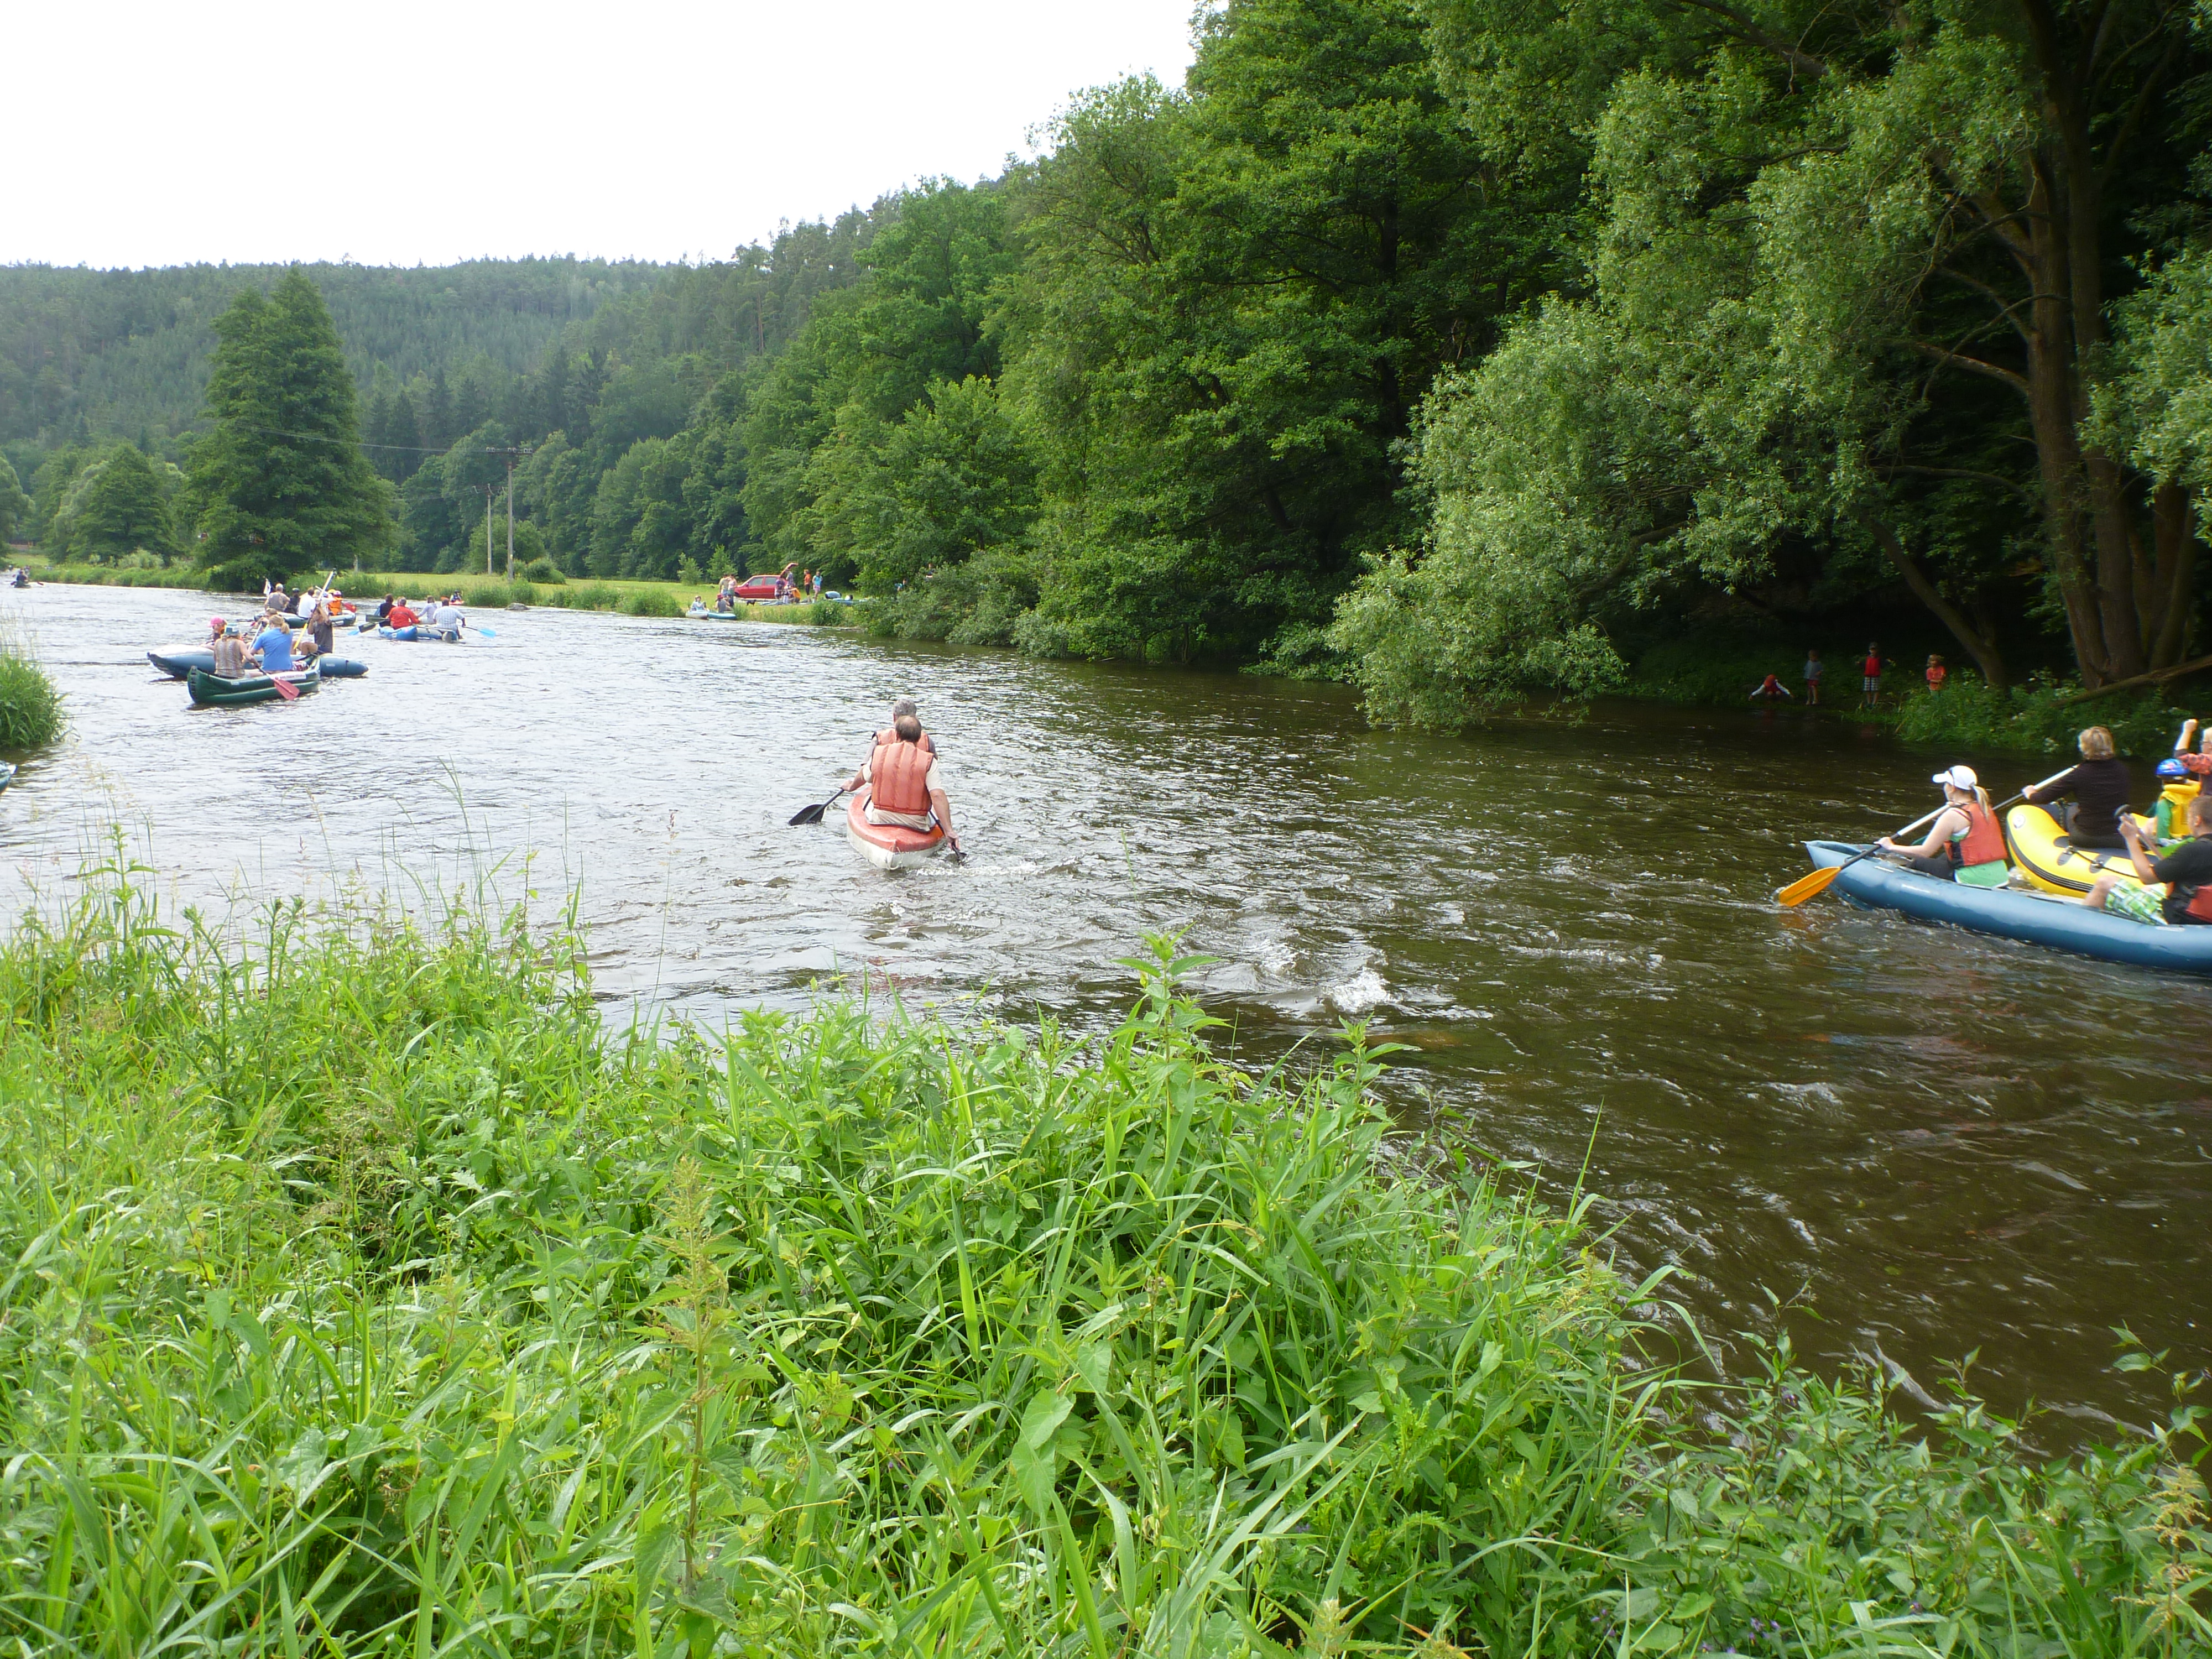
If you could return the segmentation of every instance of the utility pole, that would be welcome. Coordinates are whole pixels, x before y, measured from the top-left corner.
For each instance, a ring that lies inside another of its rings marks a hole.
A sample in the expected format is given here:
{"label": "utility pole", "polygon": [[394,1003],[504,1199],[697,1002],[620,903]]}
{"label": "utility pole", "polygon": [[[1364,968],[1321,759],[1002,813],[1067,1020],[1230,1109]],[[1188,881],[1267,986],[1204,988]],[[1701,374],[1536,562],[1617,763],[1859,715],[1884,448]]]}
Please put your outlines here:
{"label": "utility pole", "polygon": [[480,484],[471,488],[483,494],[486,501],[486,573],[488,577],[494,575],[493,561],[493,505],[498,493],[497,486],[490,484]]}
{"label": "utility pole", "polygon": [[[505,447],[488,447],[485,453],[503,457],[506,464],[507,479],[506,487],[507,526],[506,580],[511,585],[514,579],[514,471],[517,459],[532,453],[531,446]],[[488,574],[490,574],[490,531],[488,515],[487,544]]]}

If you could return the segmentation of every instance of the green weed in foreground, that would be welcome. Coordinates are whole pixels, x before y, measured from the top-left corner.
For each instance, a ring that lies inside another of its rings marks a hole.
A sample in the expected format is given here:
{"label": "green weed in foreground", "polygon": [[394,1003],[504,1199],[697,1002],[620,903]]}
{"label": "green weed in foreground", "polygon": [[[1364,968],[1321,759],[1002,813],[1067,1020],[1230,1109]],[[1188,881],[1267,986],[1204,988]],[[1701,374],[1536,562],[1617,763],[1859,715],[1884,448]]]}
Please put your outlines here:
{"label": "green weed in foreground", "polygon": [[64,720],[61,696],[41,666],[19,641],[0,638],[0,750],[20,752],[46,745],[58,735]]}
{"label": "green weed in foreground", "polygon": [[805,1021],[753,1013],[731,1036],[607,1036],[580,981],[577,941],[453,918],[441,933],[309,937],[295,912],[273,915],[250,960],[196,925],[170,930],[113,879],[64,922],[24,925],[0,953],[0,1625],[18,1651],[100,1654],[1148,1655],[1678,1653],[2114,1655],[2203,1652],[2204,1538],[2191,1408],[2156,1437],[2048,1468],[2014,1457],[2008,1429],[1964,1400],[1932,1436],[1900,1425],[1865,1388],[1817,1383],[1776,1352],[1748,1386],[1708,1394],[1636,1363],[1634,1291],[1592,1257],[1579,1226],[1470,1175],[1431,1184],[1385,1177],[1371,1055],[1354,1046],[1308,1081],[1243,1076],[1213,1058],[1164,948],[1142,963],[1136,1008],[1110,1036],[954,1031],[830,1004]]}

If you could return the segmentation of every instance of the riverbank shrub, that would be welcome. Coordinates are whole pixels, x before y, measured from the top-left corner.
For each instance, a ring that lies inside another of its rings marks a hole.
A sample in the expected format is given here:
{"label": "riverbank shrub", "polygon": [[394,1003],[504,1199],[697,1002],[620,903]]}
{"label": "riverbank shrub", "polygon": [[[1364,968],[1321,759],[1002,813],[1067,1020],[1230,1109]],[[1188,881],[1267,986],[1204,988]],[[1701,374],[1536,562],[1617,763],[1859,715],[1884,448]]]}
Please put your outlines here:
{"label": "riverbank shrub", "polygon": [[659,588],[635,587],[622,594],[617,608],[623,614],[642,617],[671,617],[683,615],[684,606],[672,592]]}
{"label": "riverbank shrub", "polygon": [[2146,761],[2166,757],[2186,715],[2154,690],[2072,702],[2079,688],[2059,686],[1995,691],[1980,680],[1963,678],[1936,691],[1922,690],[1905,698],[1898,708],[1896,733],[1907,741],[2063,754],[2075,753],[2078,732],[2088,725],[2101,724],[2112,729],[2118,755]]}
{"label": "riverbank shrub", "polygon": [[1863,1382],[1820,1382],[1774,1348],[1744,1387],[1701,1389],[1641,1362],[1636,1331],[1655,1288],[1617,1281],[1580,1226],[1460,1164],[1413,1179],[1369,1091],[1380,1060],[1354,1042],[1304,1079],[1243,1075],[1214,1057],[1166,945],[1139,960],[1136,1006],[1110,1035],[946,1028],[833,1002],[805,1018],[749,1012],[726,1033],[607,1031],[589,997],[580,938],[471,918],[309,931],[295,907],[269,913],[246,953],[202,923],[172,927],[111,871],[66,915],[25,921],[0,951],[0,1622],[26,1650],[819,1655],[1696,1654],[2203,1653],[2206,1541],[2192,1410],[2124,1446],[2043,1467],[2019,1456],[2009,1429],[1964,1398],[1930,1430],[1902,1424]]}
{"label": "riverbank shrub", "polygon": [[565,585],[568,578],[550,556],[541,556],[528,562],[521,574],[528,581],[541,586],[555,586]]}
{"label": "riverbank shrub", "polygon": [[74,585],[185,589],[200,589],[208,586],[208,574],[186,564],[153,568],[82,564],[26,564],[33,580]]}
{"label": "riverbank shrub", "polygon": [[64,721],[61,694],[27,647],[21,640],[0,636],[0,750],[15,754],[44,746],[58,736]]}

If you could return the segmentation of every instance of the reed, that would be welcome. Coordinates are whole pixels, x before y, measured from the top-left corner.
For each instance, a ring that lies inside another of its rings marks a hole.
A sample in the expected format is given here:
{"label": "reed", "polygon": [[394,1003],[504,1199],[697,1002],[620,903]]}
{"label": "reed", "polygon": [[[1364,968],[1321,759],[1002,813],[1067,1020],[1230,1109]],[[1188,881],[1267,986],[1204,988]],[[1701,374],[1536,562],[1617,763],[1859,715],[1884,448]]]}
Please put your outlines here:
{"label": "reed", "polygon": [[2203,1651],[2204,1519],[2185,1467],[2199,1443],[2188,1404],[2158,1433],[2075,1461],[2038,1467],[1969,1399],[1927,1430],[1889,1416],[1876,1390],[1808,1378],[1777,1347],[1743,1387],[1703,1389],[1639,1361],[1635,1334],[1657,1287],[1622,1285],[1594,1251],[1578,1209],[1554,1214],[1462,1162],[1422,1180],[1386,1178],[1375,1053],[1357,1037],[1311,1074],[1247,1076],[1216,1059],[1166,943],[1134,962],[1136,1004],[1112,1033],[950,1028],[834,1000],[805,1019],[749,1012],[729,1032],[606,1030],[590,1000],[575,933],[455,913],[421,935],[402,922],[311,936],[296,906],[269,912],[247,943],[156,914],[133,872],[111,866],[67,913],[25,922],[0,952],[0,1628],[27,1653],[792,1655],[1605,1654],[2124,1654]]}
{"label": "reed", "polygon": [[65,720],[61,695],[22,638],[0,630],[0,750],[19,753],[46,745],[58,735]]}

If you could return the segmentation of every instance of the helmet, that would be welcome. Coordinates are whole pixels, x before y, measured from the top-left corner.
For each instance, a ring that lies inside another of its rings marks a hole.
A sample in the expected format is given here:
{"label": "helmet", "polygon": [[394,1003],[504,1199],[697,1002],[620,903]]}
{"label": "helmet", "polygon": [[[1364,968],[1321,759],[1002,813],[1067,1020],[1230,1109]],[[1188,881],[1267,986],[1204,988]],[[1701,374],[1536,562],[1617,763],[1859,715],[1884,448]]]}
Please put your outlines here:
{"label": "helmet", "polygon": [[2169,757],[2158,763],[2154,769],[2156,777],[2169,781],[2183,780],[2189,775],[2187,769],[2179,759]]}

